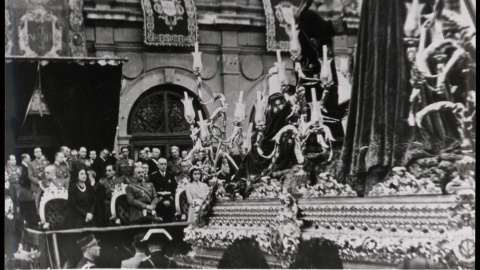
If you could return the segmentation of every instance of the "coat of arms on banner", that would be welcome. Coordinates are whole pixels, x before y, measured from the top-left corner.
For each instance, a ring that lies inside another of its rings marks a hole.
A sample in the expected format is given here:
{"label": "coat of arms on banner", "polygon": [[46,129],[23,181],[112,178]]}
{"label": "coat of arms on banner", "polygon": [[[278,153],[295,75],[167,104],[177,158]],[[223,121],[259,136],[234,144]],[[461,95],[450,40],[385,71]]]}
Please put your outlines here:
{"label": "coat of arms on banner", "polygon": [[86,56],[86,43],[84,30],[82,9],[83,7],[83,0],[5,0],[5,55],[15,55],[31,57],[41,56],[46,57],[75,56]]}
{"label": "coat of arms on banner", "polygon": [[145,44],[150,45],[175,46],[192,46],[196,40],[197,36],[197,26],[195,6],[193,0],[142,0],[142,5],[144,13]]}
{"label": "coat of arms on banner", "polygon": [[33,9],[28,11],[20,19],[20,25],[18,29],[19,47],[24,56],[37,56],[58,57],[62,49],[62,31],[61,27],[58,23],[58,17],[48,11],[42,6],[38,6]]}
{"label": "coat of arms on banner", "polygon": [[291,25],[293,22],[293,18],[294,14],[297,10],[302,0],[263,0],[264,8],[266,16],[267,40],[267,50],[270,51],[277,51],[275,50],[288,51],[289,49],[290,33]]}
{"label": "coat of arms on banner", "polygon": [[154,10],[158,13],[158,17],[164,19],[165,23],[169,28],[172,32],[173,27],[177,25],[177,20],[183,20],[183,16],[186,10],[181,6],[182,2],[179,0],[156,0],[154,6]]}

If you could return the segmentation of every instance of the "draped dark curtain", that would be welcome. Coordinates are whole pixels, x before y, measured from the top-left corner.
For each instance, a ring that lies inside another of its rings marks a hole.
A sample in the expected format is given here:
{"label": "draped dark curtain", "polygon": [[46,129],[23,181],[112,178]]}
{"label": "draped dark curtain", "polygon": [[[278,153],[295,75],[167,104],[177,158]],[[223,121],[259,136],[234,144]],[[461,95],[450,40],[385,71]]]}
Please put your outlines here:
{"label": "draped dark curtain", "polygon": [[12,154],[16,154],[17,156],[21,153],[16,153],[15,150],[17,146],[16,141],[25,118],[27,108],[34,90],[36,79],[37,67],[36,63],[18,62],[14,61],[5,65],[5,154],[4,152],[5,158]]}
{"label": "draped dark curtain", "polygon": [[[59,142],[58,148],[64,143],[73,149],[84,145],[88,149],[100,150],[104,147],[113,148],[118,120],[120,91],[121,87],[121,66],[81,65],[73,63],[50,63],[40,69],[43,95],[52,115],[59,137],[64,140]],[[37,67],[37,63],[16,62],[14,61],[10,64],[6,64],[6,98],[7,104],[6,127],[8,135],[6,144],[10,144],[10,148],[15,148],[15,142],[21,127],[35,84]]]}
{"label": "draped dark curtain", "polygon": [[405,0],[364,0],[361,12],[361,16],[357,42],[357,50],[353,78],[352,89],[346,133],[342,151],[339,178],[344,179],[356,189],[359,190],[359,179],[355,177],[348,178],[365,173],[374,166],[380,166],[393,167],[402,165],[410,136],[410,129],[406,121],[408,114],[408,101],[411,90],[409,82],[409,74],[408,63],[403,43],[403,26],[406,14]]}

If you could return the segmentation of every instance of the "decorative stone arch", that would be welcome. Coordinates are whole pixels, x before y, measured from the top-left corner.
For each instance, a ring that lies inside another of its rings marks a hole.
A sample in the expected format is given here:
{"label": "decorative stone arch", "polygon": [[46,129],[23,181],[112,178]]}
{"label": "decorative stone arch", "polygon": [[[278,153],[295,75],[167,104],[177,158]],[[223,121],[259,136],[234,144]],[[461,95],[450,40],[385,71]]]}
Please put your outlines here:
{"label": "decorative stone arch", "polygon": [[[170,136],[156,136],[153,134],[141,138],[129,133],[129,128],[131,116],[137,105],[137,101],[141,101],[144,97],[150,95],[150,90],[172,88],[180,88],[184,91],[188,92],[188,95],[199,101],[196,79],[192,72],[179,68],[167,67],[163,67],[148,71],[134,80],[124,80],[120,99],[120,103],[118,127],[118,134],[116,147],[128,146],[132,146],[130,152],[134,154],[130,158],[135,158],[140,146],[159,147],[164,154],[171,141],[171,145],[183,144],[185,149],[190,147],[184,137],[180,142],[175,143],[175,140],[179,138],[174,133]],[[213,92],[204,84],[206,91],[202,91],[204,100],[209,100],[213,98],[209,93]],[[211,106],[200,105],[205,117],[209,117]]]}
{"label": "decorative stone arch", "polygon": [[[156,86],[164,84],[172,84],[181,86],[189,90],[189,95],[199,98],[198,97],[196,82],[196,77],[192,74],[194,73],[178,68],[161,67],[161,68],[151,70],[141,75],[133,81],[124,81],[124,86],[120,97],[119,128],[119,136],[122,137],[127,136],[127,127],[128,117],[135,102],[143,93]],[[205,88],[211,92],[208,86],[204,85]],[[201,93],[205,95],[210,96],[208,93]],[[204,111],[208,114],[208,109]]]}

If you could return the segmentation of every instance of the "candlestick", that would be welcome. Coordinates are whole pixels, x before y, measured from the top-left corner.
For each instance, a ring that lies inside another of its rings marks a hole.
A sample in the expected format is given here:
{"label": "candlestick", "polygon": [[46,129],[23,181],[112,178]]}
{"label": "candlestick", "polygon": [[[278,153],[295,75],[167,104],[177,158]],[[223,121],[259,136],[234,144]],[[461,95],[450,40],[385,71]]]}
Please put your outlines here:
{"label": "candlestick", "polygon": [[245,92],[241,91],[240,91],[238,104],[239,102],[241,105],[243,98],[243,93]]}
{"label": "candlestick", "polygon": [[234,114],[234,121],[238,123],[242,122],[245,118],[245,109],[246,105],[242,102],[243,100],[243,92],[242,90],[239,94],[239,100],[236,104],[236,106]]}

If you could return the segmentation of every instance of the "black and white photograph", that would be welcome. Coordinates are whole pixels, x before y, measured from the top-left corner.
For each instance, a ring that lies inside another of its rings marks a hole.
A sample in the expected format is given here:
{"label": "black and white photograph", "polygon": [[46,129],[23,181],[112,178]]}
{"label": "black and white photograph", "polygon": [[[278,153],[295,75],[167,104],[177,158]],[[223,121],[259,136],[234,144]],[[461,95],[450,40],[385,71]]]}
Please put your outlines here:
{"label": "black and white photograph", "polygon": [[476,2],[472,0],[5,0],[5,178],[4,269],[453,269],[475,269],[476,144]]}

